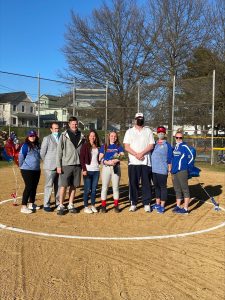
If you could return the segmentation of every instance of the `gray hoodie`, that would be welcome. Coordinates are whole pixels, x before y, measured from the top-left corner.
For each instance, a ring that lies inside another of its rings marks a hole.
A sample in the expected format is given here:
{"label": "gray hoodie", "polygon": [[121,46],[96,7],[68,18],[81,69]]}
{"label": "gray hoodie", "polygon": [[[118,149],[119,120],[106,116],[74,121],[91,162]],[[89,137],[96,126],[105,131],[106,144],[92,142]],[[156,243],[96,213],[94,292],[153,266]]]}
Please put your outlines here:
{"label": "gray hoodie", "polygon": [[56,164],[58,168],[60,168],[64,166],[73,165],[80,165],[80,149],[85,139],[83,134],[81,133],[80,139],[77,148],[75,148],[73,143],[72,143],[68,134],[67,131],[66,131],[61,134],[58,144],[57,149],[56,160]]}

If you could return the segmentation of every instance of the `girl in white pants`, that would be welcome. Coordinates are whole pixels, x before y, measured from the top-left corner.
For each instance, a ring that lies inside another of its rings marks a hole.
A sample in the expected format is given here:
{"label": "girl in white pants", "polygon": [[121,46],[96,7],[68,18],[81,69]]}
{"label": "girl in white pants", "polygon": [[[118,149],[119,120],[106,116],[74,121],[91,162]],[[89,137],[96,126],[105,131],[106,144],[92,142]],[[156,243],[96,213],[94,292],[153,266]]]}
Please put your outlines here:
{"label": "girl in white pants", "polygon": [[114,203],[114,208],[115,212],[121,212],[118,205],[119,201],[119,183],[121,175],[120,166],[120,162],[119,158],[124,155],[124,148],[120,145],[117,133],[115,132],[110,132],[108,135],[106,144],[101,146],[99,158],[102,162],[103,166],[102,171],[102,188],[101,193],[102,207],[101,211],[105,213],[107,212],[106,207],[106,203],[108,187],[111,179],[112,184]]}

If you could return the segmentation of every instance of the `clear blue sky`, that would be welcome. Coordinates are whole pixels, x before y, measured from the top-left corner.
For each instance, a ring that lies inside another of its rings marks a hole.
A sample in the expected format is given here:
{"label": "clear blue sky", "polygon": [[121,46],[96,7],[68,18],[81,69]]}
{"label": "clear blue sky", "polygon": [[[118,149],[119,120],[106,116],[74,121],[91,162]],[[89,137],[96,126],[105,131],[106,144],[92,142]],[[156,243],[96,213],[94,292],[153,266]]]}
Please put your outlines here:
{"label": "clear blue sky", "polygon": [[[66,63],[61,49],[64,45],[64,34],[66,30],[66,26],[70,21],[70,11],[73,10],[82,16],[86,16],[90,15],[93,9],[101,6],[101,0],[5,0],[0,0],[0,70],[10,72],[31,75],[36,77],[39,72],[41,77],[57,79],[57,72],[66,68]],[[27,92],[34,96],[36,94],[36,80],[32,80],[0,74],[0,93],[27,89]]]}

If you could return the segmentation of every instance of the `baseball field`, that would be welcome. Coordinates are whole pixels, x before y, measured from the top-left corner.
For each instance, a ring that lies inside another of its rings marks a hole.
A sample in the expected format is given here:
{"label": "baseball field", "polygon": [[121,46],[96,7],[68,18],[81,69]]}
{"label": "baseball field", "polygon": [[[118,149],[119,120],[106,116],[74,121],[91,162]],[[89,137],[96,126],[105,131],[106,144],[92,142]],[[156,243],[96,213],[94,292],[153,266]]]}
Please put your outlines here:
{"label": "baseball field", "polygon": [[[118,299],[150,299],[155,300],[160,299],[207,299],[220,300],[225,298],[225,192],[224,187],[225,179],[224,172],[213,171],[203,167],[200,178],[194,178],[189,181],[191,194],[190,215],[177,215],[172,212],[175,202],[174,193],[171,182],[171,178],[168,179],[168,189],[169,197],[165,214],[158,214],[154,211],[150,213],[145,213],[140,200],[138,210],[133,213],[129,212],[129,200],[127,170],[127,164],[123,161],[120,191],[120,201],[121,213],[116,214],[113,209],[112,189],[109,189],[108,204],[108,212],[88,215],[83,212],[82,185],[77,191],[75,202],[75,207],[79,208],[79,214],[67,214],[59,217],[56,212],[48,213],[41,209],[31,215],[25,215],[20,213],[21,196],[17,200],[18,206],[13,206],[12,195],[17,190],[19,197],[23,191],[23,184],[19,171],[8,164],[0,169],[0,288],[0,300],[23,300],[94,299],[99,300]],[[37,205],[43,205],[44,174],[42,174],[38,188]],[[204,184],[206,190],[220,205],[221,209],[216,211],[209,198],[201,187],[199,182]],[[97,206],[100,206],[100,197],[101,183],[100,181],[97,196]]]}

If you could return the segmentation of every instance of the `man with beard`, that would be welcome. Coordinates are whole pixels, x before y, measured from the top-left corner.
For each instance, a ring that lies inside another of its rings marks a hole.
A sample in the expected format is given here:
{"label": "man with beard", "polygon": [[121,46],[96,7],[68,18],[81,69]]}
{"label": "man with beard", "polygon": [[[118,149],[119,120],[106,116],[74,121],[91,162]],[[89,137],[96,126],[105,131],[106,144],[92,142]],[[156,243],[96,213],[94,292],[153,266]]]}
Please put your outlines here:
{"label": "man with beard", "polygon": [[59,175],[60,184],[59,195],[59,200],[60,204],[58,207],[58,215],[64,215],[65,208],[63,204],[67,187],[69,186],[69,203],[67,208],[70,213],[77,213],[78,211],[74,206],[73,202],[75,195],[76,189],[80,184],[81,175],[80,152],[81,147],[85,140],[84,136],[78,129],[78,122],[77,118],[72,116],[69,119],[68,125],[69,127],[66,131],[61,134],[58,144],[56,158],[57,172]]}
{"label": "man with beard", "polygon": [[129,186],[129,190],[131,205],[129,211],[133,212],[136,211],[137,204],[138,198],[138,194],[140,179],[142,186],[142,199],[144,207],[145,212],[151,212],[150,205],[152,196],[151,193],[151,179],[152,175],[151,160],[151,151],[155,143],[152,131],[148,127],[144,127],[144,118],[143,113],[136,113],[135,118],[135,122],[134,126],[126,131],[123,143],[124,143],[125,149],[128,153],[129,162],[128,167]]}

